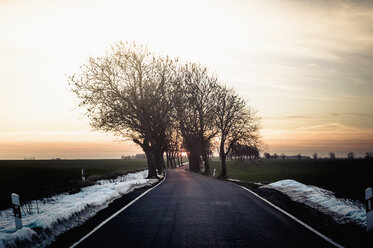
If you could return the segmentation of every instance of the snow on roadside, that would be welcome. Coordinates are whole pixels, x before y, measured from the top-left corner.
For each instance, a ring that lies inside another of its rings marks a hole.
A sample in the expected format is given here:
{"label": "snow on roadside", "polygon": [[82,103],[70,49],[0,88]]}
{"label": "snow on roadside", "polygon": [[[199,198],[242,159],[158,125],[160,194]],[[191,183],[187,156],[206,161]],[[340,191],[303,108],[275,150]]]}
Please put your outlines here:
{"label": "snow on roadside", "polygon": [[366,226],[366,212],[363,204],[352,201],[352,200],[340,198],[336,198],[333,192],[313,186],[300,183],[294,180],[283,180],[260,187],[263,188],[268,188],[277,190],[289,196],[293,201],[300,202],[331,216],[336,221],[341,224],[352,222],[362,226]]}
{"label": "snow on roadside", "polygon": [[57,236],[72,228],[82,224],[102,209],[108,206],[109,203],[137,188],[153,184],[159,180],[155,179],[146,179],[148,172],[146,170],[134,173],[131,173],[113,180],[100,180],[94,185],[82,188],[80,192],[70,195],[66,193],[43,199],[43,204],[39,202],[39,214],[24,215],[22,219],[24,228],[15,232],[15,227],[12,209],[7,209],[0,212],[0,247],[43,247],[54,241]]}

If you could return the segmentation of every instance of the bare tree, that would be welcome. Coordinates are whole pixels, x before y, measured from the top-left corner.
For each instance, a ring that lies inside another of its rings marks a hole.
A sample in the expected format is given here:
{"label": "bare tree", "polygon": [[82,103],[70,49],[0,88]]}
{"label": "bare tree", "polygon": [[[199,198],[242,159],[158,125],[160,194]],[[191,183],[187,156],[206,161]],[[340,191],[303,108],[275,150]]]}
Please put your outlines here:
{"label": "bare tree", "polygon": [[[173,126],[173,128],[169,128],[166,132],[167,136],[166,141],[166,145],[165,149],[167,161],[167,168],[175,168],[176,164],[180,164],[180,161],[176,162],[176,159],[180,160],[179,159],[179,155],[181,148],[181,140],[179,128],[178,130],[176,126]],[[173,124],[177,124],[174,121]]]}
{"label": "bare tree", "polygon": [[210,74],[206,68],[194,63],[189,63],[184,66],[182,72],[182,77],[183,79],[177,90],[179,104],[177,109],[178,117],[180,124],[181,133],[184,140],[184,144],[190,155],[190,164],[192,170],[199,171],[199,161],[201,156],[204,163],[205,169],[204,173],[208,174],[210,173],[209,162],[209,150],[211,139],[216,136],[217,130],[215,121],[216,117],[216,103],[214,95],[218,87],[217,78],[213,75]]}
{"label": "bare tree", "polygon": [[147,157],[149,173],[148,177],[157,177],[156,169],[162,170],[163,153],[165,142],[165,131],[169,124],[172,109],[170,96],[174,82],[178,80],[176,76],[177,66],[174,60],[167,57],[161,57],[150,53],[146,47],[133,44],[120,42],[116,44],[103,57],[89,58],[88,64],[81,67],[81,73],[75,74],[69,78],[72,90],[80,100],[80,106],[86,107],[88,116],[94,129],[112,133],[121,137],[129,138],[143,149]]}
{"label": "bare tree", "polygon": [[116,44],[102,57],[91,57],[86,65],[82,65],[81,72],[73,75],[69,79],[72,90],[80,101],[79,105],[86,108],[88,116],[94,129],[112,133],[118,136],[130,139],[142,148],[148,161],[149,177],[156,177],[166,166],[163,158],[166,151],[167,167],[173,167],[180,163],[180,151],[183,146],[188,152],[190,168],[195,171],[199,172],[202,158],[206,174],[210,174],[209,161],[213,146],[212,141],[218,134],[219,146],[219,154],[222,160],[223,176],[226,176],[226,157],[234,144],[240,144],[243,148],[248,149],[246,156],[253,157],[258,157],[260,148],[259,144],[259,120],[253,110],[232,90],[218,84],[217,77],[207,71],[205,67],[192,63],[180,66],[176,60],[150,53],[146,47],[133,44],[120,42]]}
{"label": "bare tree", "polygon": [[229,89],[224,86],[220,86],[219,89],[218,94],[215,95],[216,99],[217,112],[216,125],[218,127],[220,144],[219,149],[219,155],[221,159],[222,170],[221,177],[226,177],[227,173],[226,168],[226,157],[234,145],[239,143],[253,146],[257,144],[259,140],[258,132],[260,127],[259,124],[259,120],[256,116],[256,112],[247,106],[246,102],[241,98],[231,89]]}

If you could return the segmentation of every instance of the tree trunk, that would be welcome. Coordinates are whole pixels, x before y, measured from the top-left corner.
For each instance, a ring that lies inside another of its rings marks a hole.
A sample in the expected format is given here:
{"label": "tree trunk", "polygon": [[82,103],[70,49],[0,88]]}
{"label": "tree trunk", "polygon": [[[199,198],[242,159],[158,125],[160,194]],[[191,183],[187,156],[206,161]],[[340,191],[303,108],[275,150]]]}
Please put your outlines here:
{"label": "tree trunk", "polygon": [[190,164],[190,170],[194,171],[195,172],[200,172],[200,154],[198,153],[191,153],[189,162]]}
{"label": "tree trunk", "polygon": [[224,154],[222,155],[221,156],[221,160],[222,170],[221,177],[225,178],[227,176],[226,163],[226,155]]}
{"label": "tree trunk", "polygon": [[170,168],[170,157],[169,152],[166,152],[167,168]]}
{"label": "tree trunk", "polygon": [[203,143],[206,143],[204,142],[201,143],[202,147],[202,159],[204,163],[204,174],[208,175],[210,174],[209,159],[207,153],[207,145]]}
{"label": "tree trunk", "polygon": [[176,168],[177,167],[176,162],[176,158],[175,157],[176,153],[174,153],[173,156],[172,160],[173,162],[173,167]]}
{"label": "tree trunk", "polygon": [[177,161],[179,167],[180,165],[179,153],[177,153]]}
{"label": "tree trunk", "polygon": [[170,164],[170,168],[173,168],[173,152],[170,152],[169,155]]}
{"label": "tree trunk", "polygon": [[152,152],[150,149],[144,149],[144,151],[146,155],[148,166],[148,177],[146,178],[157,178],[156,166],[153,153]]}
{"label": "tree trunk", "polygon": [[156,160],[157,164],[158,174],[161,174],[163,172],[163,168],[162,159],[163,159],[160,151],[157,151],[156,156]]}
{"label": "tree trunk", "polygon": [[166,165],[164,159],[164,152],[162,151],[160,156],[161,162],[161,164],[164,171],[166,169]]}
{"label": "tree trunk", "polygon": [[[221,137],[219,152],[220,158],[221,158],[222,172],[220,176],[221,177],[225,178],[227,176],[226,165],[226,155],[224,147],[225,141],[224,135],[223,137]],[[228,150],[227,153],[229,152]]]}
{"label": "tree trunk", "polygon": [[154,146],[153,148],[152,146],[152,151],[154,158],[156,166],[156,168],[158,172],[158,174],[161,174],[163,170],[162,167],[163,166],[162,163],[161,158],[162,160],[161,156],[162,152],[161,154],[161,149],[158,147]]}
{"label": "tree trunk", "polygon": [[209,159],[208,156],[204,155],[203,154],[204,169],[205,167],[204,172],[204,174],[209,175],[210,173]]}

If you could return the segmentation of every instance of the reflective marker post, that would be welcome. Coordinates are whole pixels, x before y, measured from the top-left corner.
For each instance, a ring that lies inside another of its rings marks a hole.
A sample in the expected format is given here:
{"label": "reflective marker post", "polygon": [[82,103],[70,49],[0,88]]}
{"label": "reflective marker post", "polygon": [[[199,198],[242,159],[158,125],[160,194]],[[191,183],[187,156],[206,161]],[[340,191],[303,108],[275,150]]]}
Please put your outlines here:
{"label": "reflective marker post", "polygon": [[22,227],[21,211],[20,207],[20,203],[19,196],[17,194],[13,193],[12,192],[11,197],[13,206],[13,210],[15,219],[16,230],[21,229]]}
{"label": "reflective marker post", "polygon": [[82,176],[82,181],[84,184],[85,180],[84,169],[82,168],[81,172]]}
{"label": "reflective marker post", "polygon": [[371,187],[365,190],[366,209],[366,211],[367,227],[367,231],[368,231],[372,230],[373,226],[373,205],[372,207],[373,201],[372,203],[373,197],[373,192]]}

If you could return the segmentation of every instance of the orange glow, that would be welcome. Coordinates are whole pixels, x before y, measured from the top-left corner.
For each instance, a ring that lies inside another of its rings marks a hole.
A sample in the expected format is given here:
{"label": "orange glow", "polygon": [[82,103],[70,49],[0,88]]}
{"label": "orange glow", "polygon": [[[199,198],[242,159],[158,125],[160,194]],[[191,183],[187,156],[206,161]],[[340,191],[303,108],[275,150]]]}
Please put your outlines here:
{"label": "orange glow", "polygon": [[119,159],[123,155],[134,155],[138,153],[142,153],[142,150],[130,143],[118,143],[110,141],[104,141],[98,142],[91,141],[81,142],[77,141],[69,142],[60,142],[56,141],[40,142],[35,141],[21,142],[11,142],[0,142],[0,159],[21,159],[25,157],[34,157],[37,159],[49,159],[58,157],[64,159],[98,158],[115,158]]}
{"label": "orange glow", "polygon": [[362,1],[336,1],[329,5],[313,1],[276,0],[272,1],[212,1],[186,0],[182,1],[160,0],[131,1],[127,0],[87,1],[57,0],[0,1],[0,146],[0,158],[22,158],[26,156],[44,157],[107,157],[118,158],[122,154],[132,154],[142,151],[127,144],[112,143],[113,137],[97,132],[92,132],[84,110],[77,108],[77,102],[67,84],[66,76],[79,71],[79,66],[87,62],[88,56],[101,56],[113,42],[121,40],[145,44],[153,51],[204,65],[217,74],[223,84],[234,88],[247,99],[263,118],[263,137],[269,152],[324,152],[349,150],[362,153],[372,150],[373,118],[373,75],[371,71],[373,48],[373,6]]}

